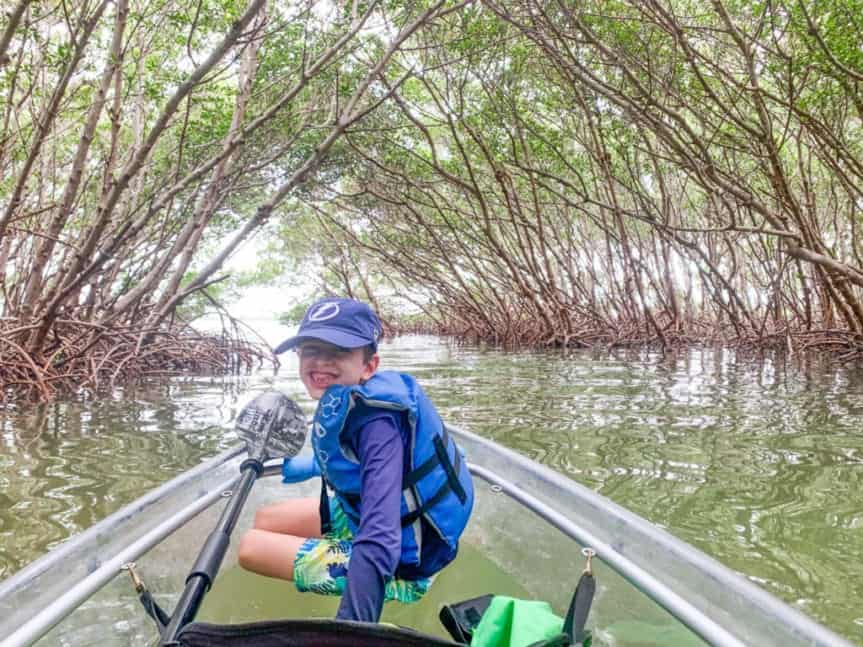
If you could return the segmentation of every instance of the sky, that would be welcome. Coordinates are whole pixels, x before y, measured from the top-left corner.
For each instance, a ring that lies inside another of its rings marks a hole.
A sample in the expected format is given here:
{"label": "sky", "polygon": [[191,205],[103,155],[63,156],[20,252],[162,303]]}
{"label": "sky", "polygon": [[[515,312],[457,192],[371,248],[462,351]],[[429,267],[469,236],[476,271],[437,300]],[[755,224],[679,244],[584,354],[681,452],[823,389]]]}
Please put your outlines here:
{"label": "sky", "polygon": [[[306,290],[300,286],[288,285],[248,286],[238,300],[223,304],[231,316],[244,322],[261,335],[270,346],[274,346],[286,338],[295,334],[296,326],[286,326],[278,322],[277,316],[291,308],[297,300],[305,299]],[[254,237],[243,245],[226,261],[224,269],[228,272],[251,271],[255,268],[261,243]],[[219,330],[221,325],[219,317],[215,314],[210,314],[194,322],[195,326],[205,330]]]}

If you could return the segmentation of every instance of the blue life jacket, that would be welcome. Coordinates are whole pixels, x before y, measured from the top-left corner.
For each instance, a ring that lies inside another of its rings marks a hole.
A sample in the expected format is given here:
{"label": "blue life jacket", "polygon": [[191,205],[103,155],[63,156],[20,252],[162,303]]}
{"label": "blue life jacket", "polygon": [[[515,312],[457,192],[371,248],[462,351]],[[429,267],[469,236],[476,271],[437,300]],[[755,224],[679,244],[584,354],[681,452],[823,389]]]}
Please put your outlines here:
{"label": "blue life jacket", "polygon": [[[402,431],[409,450],[404,453],[410,464],[406,466],[401,501],[402,542],[400,564],[419,567],[431,560],[431,572],[438,570],[455,557],[459,538],[466,525],[472,509],[474,492],[471,476],[458,448],[447,432],[436,410],[414,378],[409,375],[390,371],[377,373],[364,384],[351,386],[331,385],[319,400],[313,423],[312,444],[321,469],[324,482],[332,487],[353,526],[358,526],[361,479],[359,460],[354,451],[353,435],[359,430],[352,430],[349,415],[359,400],[365,407],[377,408],[405,414],[398,416],[407,423],[408,429]],[[447,556],[429,556],[424,562],[421,518],[437,533],[449,549]],[[326,513],[322,504],[322,517]]]}

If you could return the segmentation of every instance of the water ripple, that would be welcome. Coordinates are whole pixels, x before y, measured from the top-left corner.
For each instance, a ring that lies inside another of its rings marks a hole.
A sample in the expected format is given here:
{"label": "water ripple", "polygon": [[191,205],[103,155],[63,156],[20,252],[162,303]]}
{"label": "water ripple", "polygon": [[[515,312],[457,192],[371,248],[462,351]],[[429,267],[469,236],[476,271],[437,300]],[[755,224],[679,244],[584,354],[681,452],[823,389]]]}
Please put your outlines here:
{"label": "water ripple", "polygon": [[[416,374],[447,420],[499,441],[600,492],[696,546],[837,631],[856,640],[863,638],[863,619],[859,610],[863,585],[863,372],[813,362],[792,364],[770,357],[755,362],[726,351],[694,351],[666,359],[650,353],[617,353],[606,357],[591,353],[507,353],[447,344],[431,338],[407,337],[383,346],[383,368],[408,370]],[[164,481],[237,441],[231,428],[238,409],[256,389],[279,388],[297,399],[309,414],[314,408],[295,375],[294,357],[281,370],[228,381],[201,377],[148,386],[92,403],[59,403],[25,410],[10,407],[0,415],[0,580],[53,546]]]}

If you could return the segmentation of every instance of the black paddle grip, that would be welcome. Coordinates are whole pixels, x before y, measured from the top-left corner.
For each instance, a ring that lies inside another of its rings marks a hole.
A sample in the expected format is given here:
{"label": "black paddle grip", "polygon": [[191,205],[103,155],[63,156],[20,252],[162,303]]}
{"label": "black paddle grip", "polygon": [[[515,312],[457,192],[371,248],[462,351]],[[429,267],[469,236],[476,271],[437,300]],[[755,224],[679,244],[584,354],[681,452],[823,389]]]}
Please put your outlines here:
{"label": "black paddle grip", "polygon": [[189,574],[186,579],[186,584],[195,577],[199,576],[205,579],[206,590],[209,590],[222,562],[230,542],[230,537],[218,528],[210,533]]}

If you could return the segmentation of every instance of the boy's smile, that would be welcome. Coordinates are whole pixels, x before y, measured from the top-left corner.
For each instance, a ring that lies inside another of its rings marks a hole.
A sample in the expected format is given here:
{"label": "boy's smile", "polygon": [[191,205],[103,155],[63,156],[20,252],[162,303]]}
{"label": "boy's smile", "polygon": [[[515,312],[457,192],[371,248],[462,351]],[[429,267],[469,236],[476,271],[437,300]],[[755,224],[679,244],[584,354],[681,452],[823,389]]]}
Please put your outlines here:
{"label": "boy's smile", "polygon": [[299,375],[310,396],[315,400],[319,399],[327,388],[334,384],[349,386],[359,384],[369,379],[378,367],[379,359],[376,354],[366,361],[365,348],[346,349],[318,340],[308,340],[300,344],[297,349],[300,361]]}

